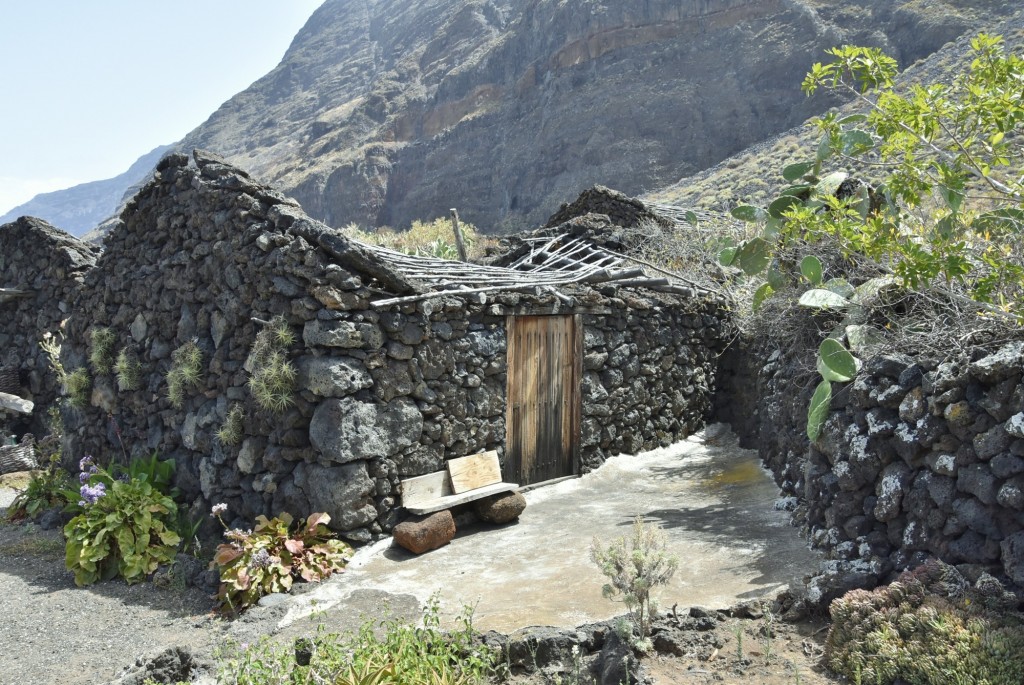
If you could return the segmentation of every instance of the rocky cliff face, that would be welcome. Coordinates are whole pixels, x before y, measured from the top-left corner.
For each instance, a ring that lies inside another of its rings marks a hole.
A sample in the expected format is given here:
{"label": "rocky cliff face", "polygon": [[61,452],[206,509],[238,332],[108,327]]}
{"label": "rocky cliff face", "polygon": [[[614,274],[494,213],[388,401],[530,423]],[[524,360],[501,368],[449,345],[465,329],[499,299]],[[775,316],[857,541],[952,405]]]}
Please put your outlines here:
{"label": "rocky cliff face", "polygon": [[634,194],[661,186],[706,167],[819,111],[825,103],[805,100],[799,93],[800,78],[825,48],[848,40],[881,45],[906,63],[935,51],[946,41],[1011,10],[1009,3],[978,1],[958,4],[872,1],[824,2],[789,0],[652,0],[648,2],[535,0],[519,3],[502,0],[372,0],[362,3],[328,0],[302,29],[279,67],[227,103],[184,142],[216,150],[294,195],[311,215],[337,226],[351,221],[400,227],[416,217],[435,216],[457,205],[465,218],[486,228],[540,222],[566,198],[597,182]]}

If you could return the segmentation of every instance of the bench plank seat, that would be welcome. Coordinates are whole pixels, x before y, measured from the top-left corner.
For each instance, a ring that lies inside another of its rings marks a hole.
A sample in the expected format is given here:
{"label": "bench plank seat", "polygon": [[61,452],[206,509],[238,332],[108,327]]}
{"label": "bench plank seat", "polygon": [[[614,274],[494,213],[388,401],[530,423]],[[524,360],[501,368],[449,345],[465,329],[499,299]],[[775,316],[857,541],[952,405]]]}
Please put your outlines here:
{"label": "bench plank seat", "polygon": [[[518,490],[518,484],[501,481],[499,463],[495,451],[451,460],[445,470],[401,481],[402,506],[412,513],[420,515],[436,512],[496,494]],[[466,489],[470,485],[475,485],[470,489]],[[454,480],[458,487],[453,487]]]}

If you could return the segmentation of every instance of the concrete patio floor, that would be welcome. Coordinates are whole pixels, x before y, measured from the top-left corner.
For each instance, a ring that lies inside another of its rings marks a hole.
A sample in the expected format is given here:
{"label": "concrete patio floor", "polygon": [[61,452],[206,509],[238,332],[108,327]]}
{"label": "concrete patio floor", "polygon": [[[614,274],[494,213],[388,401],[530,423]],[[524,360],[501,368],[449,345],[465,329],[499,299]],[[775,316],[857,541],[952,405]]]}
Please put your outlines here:
{"label": "concrete patio floor", "polygon": [[668,586],[657,592],[662,607],[697,605],[722,609],[740,601],[764,596],[817,569],[820,557],[809,550],[789,521],[789,514],[774,507],[780,494],[753,451],[740,449],[731,435],[706,445],[701,433],[675,445],[634,456],[616,457],[591,474],[525,492],[528,505],[518,522],[500,527],[474,526],[460,531],[449,545],[418,557],[384,542],[360,550],[345,573],[304,594],[290,598],[280,624],[281,629],[314,613],[346,613],[346,606],[363,612],[393,599],[408,606],[411,594],[421,605],[437,593],[443,617],[450,621],[467,605],[474,605],[474,627],[508,632],[522,627],[545,625],[568,627],[610,618],[625,611],[623,605],[604,599],[601,589],[605,580],[588,556],[594,536],[606,542],[629,535],[634,517],[639,514],[665,531],[670,549],[681,559],[679,569]]}

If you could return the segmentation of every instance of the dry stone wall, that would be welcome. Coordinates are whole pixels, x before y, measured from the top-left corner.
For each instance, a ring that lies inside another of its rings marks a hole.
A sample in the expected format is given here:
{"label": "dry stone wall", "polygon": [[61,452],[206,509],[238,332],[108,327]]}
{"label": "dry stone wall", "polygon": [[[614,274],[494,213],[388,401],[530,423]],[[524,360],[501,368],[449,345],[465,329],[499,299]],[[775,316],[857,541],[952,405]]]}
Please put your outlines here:
{"label": "dry stone wall", "polygon": [[584,314],[584,350],[582,388],[582,463],[585,468],[594,468],[610,456],[622,453],[631,454],[670,444],[701,429],[711,409],[718,359],[732,326],[722,302],[714,298],[678,298],[668,303],[638,293],[609,298],[610,314]]}
{"label": "dry stone wall", "polygon": [[[227,502],[233,525],[248,526],[256,514],[328,512],[333,526],[351,540],[366,541],[389,531],[399,520],[399,479],[440,470],[447,459],[490,449],[504,456],[506,400],[506,317],[511,314],[574,313],[552,294],[505,293],[473,298],[439,297],[378,309],[370,302],[412,290],[405,279],[333,230],[307,218],[293,202],[209,154],[171,155],[158,166],[155,179],[129,202],[95,269],[90,272],[67,328],[66,367],[88,366],[92,380],[89,407],[68,413],[65,456],[69,465],[88,453],[104,461],[156,452],[177,462],[177,484],[201,515],[212,502]],[[586,416],[601,419],[600,435],[588,424],[583,468],[594,467],[612,453],[630,452],[681,438],[696,428],[709,405],[715,357],[727,313],[715,298],[602,294],[586,288],[574,294],[587,301],[586,329],[587,374],[583,397]],[[284,341],[282,353],[295,370],[295,389],[285,410],[275,413],[258,406],[249,382],[266,361],[253,351],[258,335],[273,319],[283,319],[293,339]],[[116,336],[112,354],[123,352],[141,366],[137,387],[89,366],[93,330],[107,328]],[[202,351],[198,383],[186,388],[180,407],[170,401],[168,378],[179,350],[190,344]],[[239,433],[228,440],[223,431],[240,414]]]}
{"label": "dry stone wall", "polygon": [[39,343],[44,333],[60,334],[62,321],[69,316],[77,300],[85,274],[93,267],[99,252],[98,248],[83,242],[37,218],[23,217],[0,227],[0,288],[24,291],[26,295],[0,301],[0,366],[18,369],[21,388],[19,395],[34,402],[37,408],[27,426],[12,426],[11,430],[23,428],[41,436],[46,432],[46,410],[59,394],[59,384]]}
{"label": "dry stone wall", "polygon": [[854,381],[836,387],[831,412],[819,439],[811,445],[804,434],[806,409],[814,383],[795,373],[794,352],[773,351],[754,377],[740,373],[731,376],[731,396],[756,388],[757,408],[744,419],[739,411],[732,418],[750,443],[755,443],[780,485],[803,502],[799,512],[814,545],[825,549],[836,562],[867,577],[881,578],[934,557],[972,569],[1004,574],[1020,588],[1024,583],[1024,342],[1013,342],[956,364],[895,354],[869,359]]}

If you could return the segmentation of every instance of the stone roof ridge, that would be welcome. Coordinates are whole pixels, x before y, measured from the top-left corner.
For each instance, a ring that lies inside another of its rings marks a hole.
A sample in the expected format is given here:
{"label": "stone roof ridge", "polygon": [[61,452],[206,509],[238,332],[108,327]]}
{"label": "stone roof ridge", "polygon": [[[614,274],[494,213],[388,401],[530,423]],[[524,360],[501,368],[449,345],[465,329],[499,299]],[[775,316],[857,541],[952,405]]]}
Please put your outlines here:
{"label": "stone roof ridge", "polygon": [[155,227],[148,222],[132,222],[133,218],[144,204],[171,202],[176,195],[190,190],[200,193],[218,193],[212,209],[204,202],[202,208],[213,222],[217,223],[216,214],[223,210],[241,212],[249,226],[259,225],[259,234],[273,233],[300,237],[324,250],[331,261],[370,276],[392,293],[405,294],[415,290],[411,283],[387,264],[340,232],[308,216],[297,202],[271,186],[261,183],[222,156],[210,151],[196,149],[190,154],[175,152],[166,155],[156,166],[154,175],[124,207],[117,227],[107,235],[105,242],[115,240],[122,231],[171,229],[158,219]]}
{"label": "stone roof ridge", "polygon": [[31,249],[35,255],[41,250],[48,252],[48,258],[55,261],[70,272],[87,270],[93,266],[100,251],[98,247],[81,240],[41,218],[29,216],[22,216],[14,221],[0,226],[0,252],[9,256],[17,253],[24,249]]}

